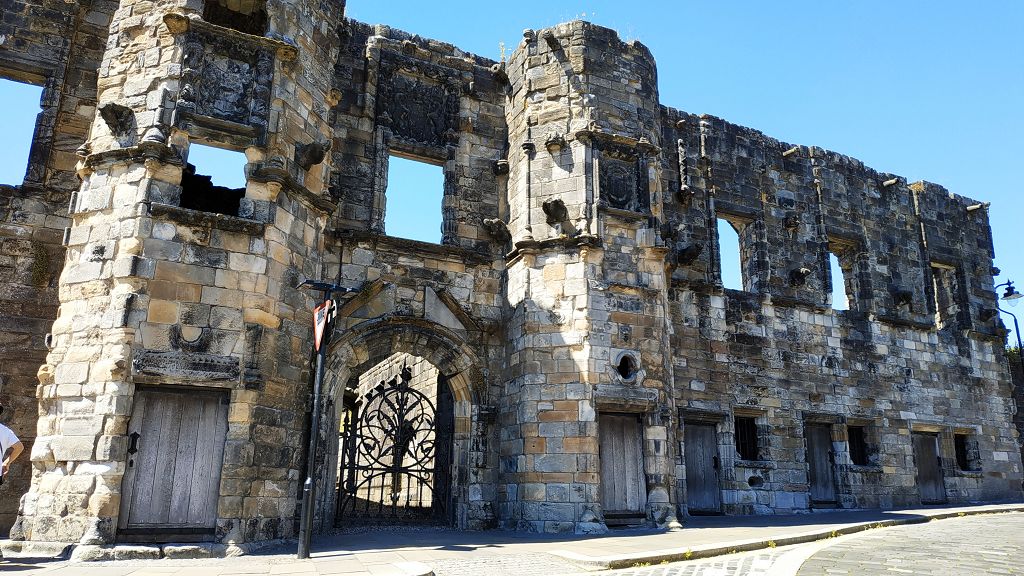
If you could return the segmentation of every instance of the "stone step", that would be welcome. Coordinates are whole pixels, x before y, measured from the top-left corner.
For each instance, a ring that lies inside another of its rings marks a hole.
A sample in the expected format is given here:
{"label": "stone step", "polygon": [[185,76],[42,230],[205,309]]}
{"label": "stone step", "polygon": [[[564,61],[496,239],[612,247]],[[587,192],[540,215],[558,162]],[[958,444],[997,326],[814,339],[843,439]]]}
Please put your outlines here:
{"label": "stone step", "polygon": [[15,541],[3,538],[0,542],[0,554],[7,559],[31,559],[35,558],[42,559],[64,559],[68,558],[74,545],[70,543]]}

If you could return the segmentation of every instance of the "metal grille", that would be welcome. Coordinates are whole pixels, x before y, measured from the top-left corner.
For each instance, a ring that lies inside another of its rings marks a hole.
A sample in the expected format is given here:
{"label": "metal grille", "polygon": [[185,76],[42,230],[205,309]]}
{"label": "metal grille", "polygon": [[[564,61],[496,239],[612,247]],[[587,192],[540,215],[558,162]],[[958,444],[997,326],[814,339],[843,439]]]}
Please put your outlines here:
{"label": "metal grille", "polygon": [[[450,475],[447,471],[451,433],[448,426],[438,426],[434,404],[428,396],[410,385],[411,371],[406,366],[398,377],[379,384],[368,393],[353,419],[353,412],[346,412],[342,438],[342,476],[340,480],[337,517],[339,523],[358,521],[377,523],[407,522],[446,522]],[[438,383],[439,399],[451,398],[442,394],[448,388]]]}
{"label": "metal grille", "polygon": [[868,465],[868,458],[865,428],[862,426],[850,426],[847,428],[848,438],[848,442],[851,460],[854,465]]}
{"label": "metal grille", "polygon": [[754,417],[737,416],[735,419],[735,432],[736,448],[741,460],[759,460],[758,442],[756,421]]}

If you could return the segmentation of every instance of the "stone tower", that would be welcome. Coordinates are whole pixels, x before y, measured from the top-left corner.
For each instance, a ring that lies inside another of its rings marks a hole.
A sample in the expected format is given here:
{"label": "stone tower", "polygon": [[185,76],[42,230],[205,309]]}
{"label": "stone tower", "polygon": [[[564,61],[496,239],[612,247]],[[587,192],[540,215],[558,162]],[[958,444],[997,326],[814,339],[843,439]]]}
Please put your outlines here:
{"label": "stone tower", "polygon": [[662,170],[657,158],[659,147],[657,77],[653,57],[641,43],[623,43],[613,31],[577,21],[538,32],[528,31],[505,67],[511,85],[506,115],[509,132],[509,226],[515,245],[508,262],[509,338],[512,347],[511,378],[505,386],[502,415],[502,472],[507,480],[508,517],[519,526],[544,531],[562,531],[559,525],[572,521],[578,531],[603,531],[600,486],[598,414],[604,411],[632,413],[642,431],[643,470],[636,497],[658,525],[673,525],[676,517],[669,495],[673,483],[671,461],[674,451],[665,432],[673,420],[670,396],[665,388],[669,375],[665,256],[668,249],[654,226],[660,219]]}
{"label": "stone tower", "polygon": [[[304,415],[304,397],[294,392],[307,378],[309,298],[294,289],[299,280],[321,276],[325,222],[336,206],[324,197],[325,153],[329,146],[328,109],[333,98],[331,62],[337,57],[337,43],[325,42],[326,23],[340,19],[344,4],[330,3],[321,8],[285,2],[163,2],[124,0],[115,9],[97,83],[95,116],[78,165],[81,187],[71,200],[58,314],[51,330],[51,350],[40,372],[38,436],[32,449],[33,483],[11,536],[31,540],[102,544],[132,533],[135,519],[118,511],[136,505],[136,515],[164,515],[169,525],[191,526],[203,505],[215,511],[215,531],[208,539],[239,542],[291,536]],[[190,475],[153,446],[169,429],[153,422],[128,428],[133,413],[138,420],[144,391],[152,391],[148,404],[168,418],[182,410],[182,399],[161,397],[157,390],[180,390],[198,381],[216,397],[199,420],[185,420],[172,431],[180,444],[212,445],[223,459],[204,468],[197,458],[194,481],[212,478],[215,503],[176,501],[177,510],[139,510],[148,498]],[[186,165],[193,141],[245,152],[247,184],[241,199],[224,214],[191,209],[185,198],[195,185]],[[130,495],[122,491],[125,475],[151,467],[160,470],[155,483]]]}

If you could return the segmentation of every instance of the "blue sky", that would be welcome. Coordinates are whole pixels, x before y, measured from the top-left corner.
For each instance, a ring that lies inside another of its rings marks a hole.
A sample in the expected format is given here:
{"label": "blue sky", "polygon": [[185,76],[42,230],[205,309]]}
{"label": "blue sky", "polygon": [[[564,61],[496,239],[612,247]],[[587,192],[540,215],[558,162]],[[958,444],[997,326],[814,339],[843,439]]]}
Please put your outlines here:
{"label": "blue sky", "polygon": [[[523,28],[538,28],[579,17],[617,29],[623,38],[640,40],[651,49],[658,63],[661,102],[694,113],[708,113],[751,127],[788,142],[826,147],[858,158],[877,169],[941,184],[957,193],[993,203],[990,211],[1001,281],[1016,278],[1024,288],[1024,250],[1019,248],[1024,186],[1018,176],[1024,149],[1024,5],[1016,0],[960,1],[938,0],[786,1],[711,1],[633,2],[566,0],[521,0],[515,3],[444,0],[444,10],[425,10],[422,0],[348,0],[348,16],[365,22],[380,23],[455,44],[464,49],[497,60],[501,41],[510,51],[520,42]],[[24,157],[11,150],[23,123],[29,119],[6,83],[0,83],[0,119],[10,140],[0,161],[0,183],[11,183],[11,166],[18,182],[24,172]],[[438,226],[432,221],[421,226],[424,239],[439,238]],[[388,202],[389,221],[401,211],[402,204]],[[426,209],[415,207],[409,211],[417,222]],[[402,179],[423,183],[422,177],[392,177],[392,183]],[[436,202],[439,211],[439,183],[419,187],[438,190]],[[38,107],[37,92],[30,102]]]}

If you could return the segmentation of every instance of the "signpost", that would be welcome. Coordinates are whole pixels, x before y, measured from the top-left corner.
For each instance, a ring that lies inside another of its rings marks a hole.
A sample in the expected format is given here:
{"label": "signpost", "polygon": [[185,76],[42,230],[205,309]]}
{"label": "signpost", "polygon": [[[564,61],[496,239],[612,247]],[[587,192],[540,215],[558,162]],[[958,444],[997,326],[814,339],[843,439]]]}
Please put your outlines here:
{"label": "signpost", "polygon": [[306,464],[306,477],[303,488],[297,555],[298,560],[309,558],[309,553],[316,491],[314,471],[319,438],[321,412],[320,407],[320,400],[323,377],[325,369],[326,352],[329,346],[333,319],[337,310],[332,297],[335,292],[348,293],[349,289],[333,284],[305,280],[299,287],[307,286],[324,293],[324,301],[313,310],[314,347],[317,354],[317,360],[313,391],[312,413],[309,442]]}

